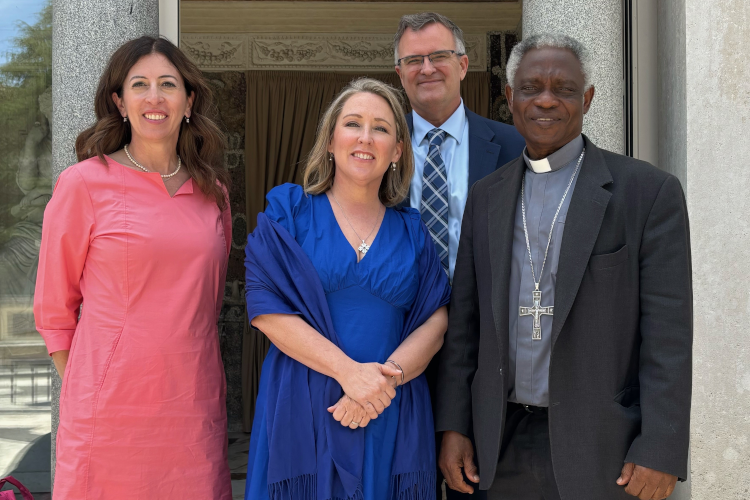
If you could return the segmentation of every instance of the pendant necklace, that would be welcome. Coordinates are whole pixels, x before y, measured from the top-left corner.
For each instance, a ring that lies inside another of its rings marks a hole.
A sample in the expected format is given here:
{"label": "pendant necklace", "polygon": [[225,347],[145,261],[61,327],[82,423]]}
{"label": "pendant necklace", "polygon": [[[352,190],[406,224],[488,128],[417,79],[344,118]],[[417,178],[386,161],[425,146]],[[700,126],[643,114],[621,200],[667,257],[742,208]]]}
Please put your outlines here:
{"label": "pendant necklace", "polygon": [[522,219],[527,250],[529,257],[533,282],[534,280],[535,288],[532,292],[532,307],[519,306],[519,316],[533,316],[532,340],[541,340],[541,316],[546,315],[553,316],[554,310],[554,306],[541,306],[542,293],[539,287],[544,267],[546,263],[549,248],[553,232],[557,218],[583,160],[585,153],[585,147],[580,155],[573,173],[568,183],[554,216],[549,233],[548,240],[545,251],[544,258],[540,271],[539,280],[537,280],[533,264],[533,260],[530,247],[526,218],[525,201],[525,180],[526,172],[524,171],[521,188]]}
{"label": "pendant necklace", "polygon": [[[336,198],[332,191],[329,189],[331,196],[339,207],[347,222],[357,237],[363,243],[358,247],[358,251],[364,256],[370,249],[370,245],[366,244],[366,240],[370,237],[377,226],[378,222],[377,217],[373,227],[370,232],[365,239],[361,238],[352,224],[348,218],[343,208]],[[380,211],[378,208],[378,216]]]}
{"label": "pendant necklace", "polygon": [[[128,145],[124,145],[123,149],[126,154],[128,158],[135,166],[148,173],[152,173],[153,172],[142,165],[135,160],[130,153],[128,149]],[[177,167],[175,171],[169,174],[160,174],[162,179],[167,179],[172,177],[178,173],[181,167],[181,158],[177,154]]]}

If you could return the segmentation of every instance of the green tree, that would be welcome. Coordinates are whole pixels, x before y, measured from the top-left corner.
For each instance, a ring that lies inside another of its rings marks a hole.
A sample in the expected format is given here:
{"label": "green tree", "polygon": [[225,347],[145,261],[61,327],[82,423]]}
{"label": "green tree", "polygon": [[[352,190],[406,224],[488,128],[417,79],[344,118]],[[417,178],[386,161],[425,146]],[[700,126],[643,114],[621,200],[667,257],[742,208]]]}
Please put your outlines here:
{"label": "green tree", "polygon": [[13,45],[6,63],[0,66],[0,201],[0,245],[4,244],[5,236],[1,231],[10,221],[8,211],[23,195],[16,185],[15,177],[18,166],[19,154],[23,147],[27,133],[35,123],[44,119],[39,110],[38,97],[51,86],[52,30],[52,1],[48,1],[37,15],[37,20],[33,25],[18,21],[18,34],[13,40]]}
{"label": "green tree", "polygon": [[8,62],[0,66],[0,81],[3,85],[41,87],[41,92],[51,84],[52,32],[52,3],[48,1],[37,15],[37,23],[30,25],[19,20],[17,24],[20,33],[13,39],[14,47],[11,52]]}

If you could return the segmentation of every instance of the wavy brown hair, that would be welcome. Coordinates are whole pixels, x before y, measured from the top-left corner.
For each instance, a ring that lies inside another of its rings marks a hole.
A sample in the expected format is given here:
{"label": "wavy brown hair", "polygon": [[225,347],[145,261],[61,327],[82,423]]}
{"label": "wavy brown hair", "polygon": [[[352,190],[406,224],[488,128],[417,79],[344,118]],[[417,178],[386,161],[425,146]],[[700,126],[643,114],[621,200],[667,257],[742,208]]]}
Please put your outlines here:
{"label": "wavy brown hair", "polygon": [[125,43],[112,55],[105,70],[100,79],[94,102],[97,122],[78,136],[75,145],[78,162],[96,156],[106,165],[105,155],[119,150],[131,141],[131,130],[129,122],[124,122],[112,96],[113,92],[122,97],[124,83],[129,71],[142,57],[152,54],[161,54],[175,66],[184,80],[187,95],[194,91],[195,96],[191,109],[190,124],[182,123],[176,148],[185,168],[204,194],[214,199],[222,211],[228,206],[225,189],[229,189],[230,176],[223,167],[226,144],[225,136],[217,125],[218,111],[213,100],[212,92],[201,72],[174,44],[163,38],[144,36]]}
{"label": "wavy brown hair", "polygon": [[394,115],[396,124],[396,140],[402,143],[402,152],[395,171],[389,166],[383,176],[379,191],[379,199],[386,207],[397,206],[408,194],[414,170],[414,159],[404,111],[404,102],[402,94],[392,86],[379,80],[365,77],[353,80],[336,96],[323,115],[319,124],[315,143],[308,157],[304,170],[303,183],[305,191],[310,194],[322,194],[332,187],[335,174],[335,162],[329,160],[327,148],[332,139],[337,120],[349,98],[358,93],[369,93],[379,96],[387,101]]}

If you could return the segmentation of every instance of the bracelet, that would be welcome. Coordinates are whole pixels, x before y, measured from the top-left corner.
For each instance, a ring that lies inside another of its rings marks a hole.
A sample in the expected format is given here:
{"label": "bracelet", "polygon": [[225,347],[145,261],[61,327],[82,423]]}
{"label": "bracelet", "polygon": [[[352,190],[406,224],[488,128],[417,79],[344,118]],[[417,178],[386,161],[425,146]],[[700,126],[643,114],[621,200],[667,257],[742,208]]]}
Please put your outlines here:
{"label": "bracelet", "polygon": [[404,371],[400,365],[398,363],[391,359],[390,359],[385,362],[394,364],[400,371],[401,373],[401,384],[398,385],[403,385],[404,383]]}

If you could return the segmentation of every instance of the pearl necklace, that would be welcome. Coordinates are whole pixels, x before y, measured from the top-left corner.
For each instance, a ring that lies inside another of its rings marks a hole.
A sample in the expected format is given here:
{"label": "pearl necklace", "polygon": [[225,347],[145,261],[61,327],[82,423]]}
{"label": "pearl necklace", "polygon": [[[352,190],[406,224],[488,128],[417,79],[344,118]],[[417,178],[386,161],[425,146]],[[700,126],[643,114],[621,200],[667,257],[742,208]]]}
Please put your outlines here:
{"label": "pearl necklace", "polygon": [[[128,150],[128,145],[124,145],[124,150],[129,160],[136,166],[145,172],[150,173],[154,173],[150,170],[149,170],[135,160],[132,156]],[[162,179],[167,179],[172,177],[178,173],[181,167],[181,159],[178,154],[178,164],[176,169],[173,173],[169,174],[160,174]]]}

